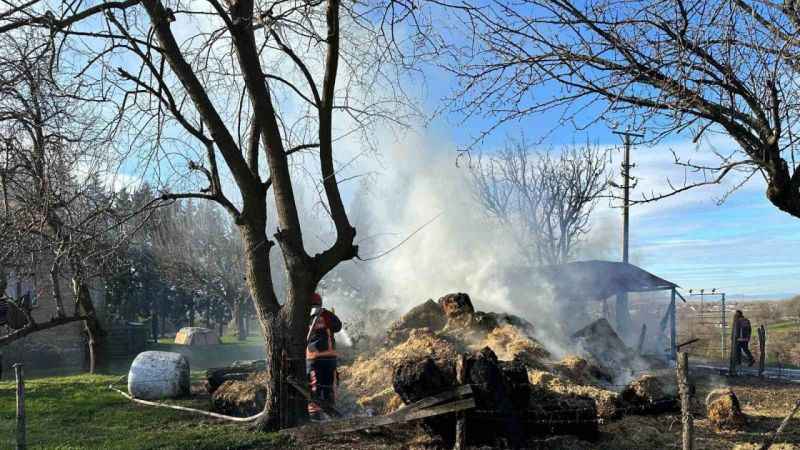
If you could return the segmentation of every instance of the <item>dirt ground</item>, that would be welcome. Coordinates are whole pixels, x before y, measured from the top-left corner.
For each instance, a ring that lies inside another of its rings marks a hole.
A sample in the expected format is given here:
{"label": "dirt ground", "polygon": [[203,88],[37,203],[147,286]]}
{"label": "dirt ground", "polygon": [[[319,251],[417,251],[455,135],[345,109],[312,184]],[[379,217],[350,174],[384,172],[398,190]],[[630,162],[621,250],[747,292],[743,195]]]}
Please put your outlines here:
{"label": "dirt ground", "polygon": [[[774,431],[800,397],[800,383],[780,380],[766,380],[753,377],[730,378],[706,370],[692,372],[691,376],[696,388],[693,404],[696,449],[730,449],[745,450],[756,449],[769,433]],[[678,413],[645,416],[630,415],[600,425],[600,438],[594,442],[581,441],[568,436],[558,436],[530,443],[529,449],[622,450],[659,449],[680,448],[681,421]],[[297,442],[297,448],[326,450],[407,449],[432,450],[442,448],[436,441],[430,438],[418,424],[405,424],[362,433],[344,434]],[[717,387],[731,387],[740,400],[742,408],[748,419],[747,425],[740,431],[717,432],[710,425],[706,417],[704,401],[706,394]],[[800,417],[795,417],[771,449],[776,450],[800,449]]]}

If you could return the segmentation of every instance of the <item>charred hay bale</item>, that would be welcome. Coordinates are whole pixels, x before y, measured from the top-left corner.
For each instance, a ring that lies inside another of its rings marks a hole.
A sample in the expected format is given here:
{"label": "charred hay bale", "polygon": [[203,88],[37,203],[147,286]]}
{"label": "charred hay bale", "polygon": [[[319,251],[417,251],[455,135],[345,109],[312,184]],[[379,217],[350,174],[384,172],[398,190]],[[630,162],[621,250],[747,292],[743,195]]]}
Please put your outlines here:
{"label": "charred hay bale", "polygon": [[254,373],[266,370],[266,360],[244,360],[242,361],[236,361],[231,365],[226,367],[210,368],[206,370],[206,385],[208,392],[213,394],[217,388],[227,381],[245,381]]}
{"label": "charred hay bale", "polygon": [[598,411],[595,401],[587,396],[568,393],[559,393],[541,386],[533,385],[531,391],[528,409],[524,418],[525,427],[529,436],[539,437],[557,435],[572,435],[584,440],[595,441],[599,435]]}
{"label": "charred hay bale", "polygon": [[596,364],[591,363],[585,359],[575,355],[568,355],[552,367],[554,372],[572,382],[578,384],[597,384],[602,382],[611,383],[613,379],[611,372],[607,369]]}
{"label": "charred hay bale", "polygon": [[444,314],[449,319],[458,318],[467,315],[472,315],[475,311],[474,307],[468,294],[464,293],[452,293],[439,298],[438,303]]}
{"label": "charred hay bale", "polygon": [[604,317],[591,323],[572,335],[572,339],[576,345],[580,347],[594,360],[603,364],[604,366],[612,368],[626,368],[631,366],[630,360],[635,357],[635,352],[628,348],[620,338],[609,323]]}
{"label": "charred hay bale", "polygon": [[[472,386],[476,407],[466,412],[468,444],[477,446],[486,445],[496,448],[507,446],[522,447],[532,438],[558,434],[571,434],[593,439],[597,433],[596,409],[591,399],[543,391],[534,397],[525,366],[519,359],[512,361],[500,361],[491,349],[485,348],[465,359],[466,381]],[[438,364],[431,359],[409,363],[397,367],[393,380],[394,388],[406,405],[455,386],[455,365],[453,360],[445,364]],[[454,438],[455,422],[454,414],[426,419],[424,425],[428,432],[442,440],[445,446],[451,446]],[[576,417],[581,426],[575,426]]]}
{"label": "charred hay bale", "polygon": [[619,398],[619,394],[613,391],[596,386],[577,384],[571,381],[546,371],[538,370],[528,370],[528,379],[532,385],[560,394],[574,395],[591,398],[594,402],[597,413],[597,418],[607,420],[619,418],[621,414],[621,403]]}
{"label": "charred hay bale", "polygon": [[412,330],[426,328],[431,331],[435,332],[441,330],[447,324],[447,319],[441,307],[431,299],[413,308],[404,315],[398,320],[392,323],[387,331],[387,344],[392,345],[405,341],[409,336]]}
{"label": "charred hay bale", "polygon": [[665,412],[674,411],[680,408],[675,385],[671,383],[666,383],[661,379],[651,374],[645,374],[630,382],[623,390],[620,396],[627,414],[657,414]]}
{"label": "charred hay bale", "polygon": [[727,388],[712,390],[706,398],[707,417],[712,426],[718,431],[729,430],[740,430],[746,425],[747,419],[742,411],[737,397],[731,389]]}
{"label": "charred hay bale", "polygon": [[237,380],[226,381],[215,390],[211,398],[213,411],[224,414],[239,417],[247,417],[255,415],[262,411],[265,404],[266,394],[266,390],[263,384],[257,381],[257,378],[252,377],[244,381],[235,381]]}

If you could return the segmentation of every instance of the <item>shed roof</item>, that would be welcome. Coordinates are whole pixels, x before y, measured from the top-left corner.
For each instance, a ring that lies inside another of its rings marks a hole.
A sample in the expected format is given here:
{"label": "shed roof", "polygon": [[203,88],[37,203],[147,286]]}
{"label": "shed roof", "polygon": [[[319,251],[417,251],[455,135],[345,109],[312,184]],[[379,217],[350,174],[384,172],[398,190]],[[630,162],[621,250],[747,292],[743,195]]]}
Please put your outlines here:
{"label": "shed roof", "polygon": [[637,292],[667,290],[679,287],[678,285],[655,275],[629,263],[595,260],[574,262],[558,265],[546,266],[538,270],[538,274],[554,288],[557,298],[569,300],[601,300],[622,292]]}

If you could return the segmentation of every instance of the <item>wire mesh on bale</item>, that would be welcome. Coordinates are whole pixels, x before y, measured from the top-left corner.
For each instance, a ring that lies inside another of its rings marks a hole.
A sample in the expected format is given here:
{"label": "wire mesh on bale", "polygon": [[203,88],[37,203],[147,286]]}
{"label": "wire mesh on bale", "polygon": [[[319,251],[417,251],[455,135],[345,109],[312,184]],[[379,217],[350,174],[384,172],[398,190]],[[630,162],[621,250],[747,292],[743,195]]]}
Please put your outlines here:
{"label": "wire mesh on bale", "polygon": [[747,424],[747,419],[741,410],[740,404],[736,395],[730,388],[722,388],[711,391],[706,397],[707,417],[710,423],[717,431],[729,430],[740,430]]}

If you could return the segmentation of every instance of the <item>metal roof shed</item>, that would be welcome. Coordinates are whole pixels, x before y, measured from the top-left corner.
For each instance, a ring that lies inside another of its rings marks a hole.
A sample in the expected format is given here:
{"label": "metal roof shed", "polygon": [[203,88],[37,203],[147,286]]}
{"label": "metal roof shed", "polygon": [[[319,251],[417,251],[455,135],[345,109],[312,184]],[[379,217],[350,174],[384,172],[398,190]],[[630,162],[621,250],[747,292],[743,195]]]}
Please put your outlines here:
{"label": "metal roof shed", "polygon": [[671,291],[671,303],[661,324],[670,324],[670,333],[671,353],[675,357],[676,349],[676,334],[675,302],[677,296],[686,301],[677,291],[678,285],[655,275],[639,267],[628,263],[597,260],[589,260],[542,267],[537,272],[544,282],[551,286],[556,299],[575,302],[590,301],[602,301],[617,294],[617,310],[624,310],[626,314],[617,314],[618,329],[626,330],[630,319],[626,301],[619,300],[627,298],[621,294],[632,292]]}

